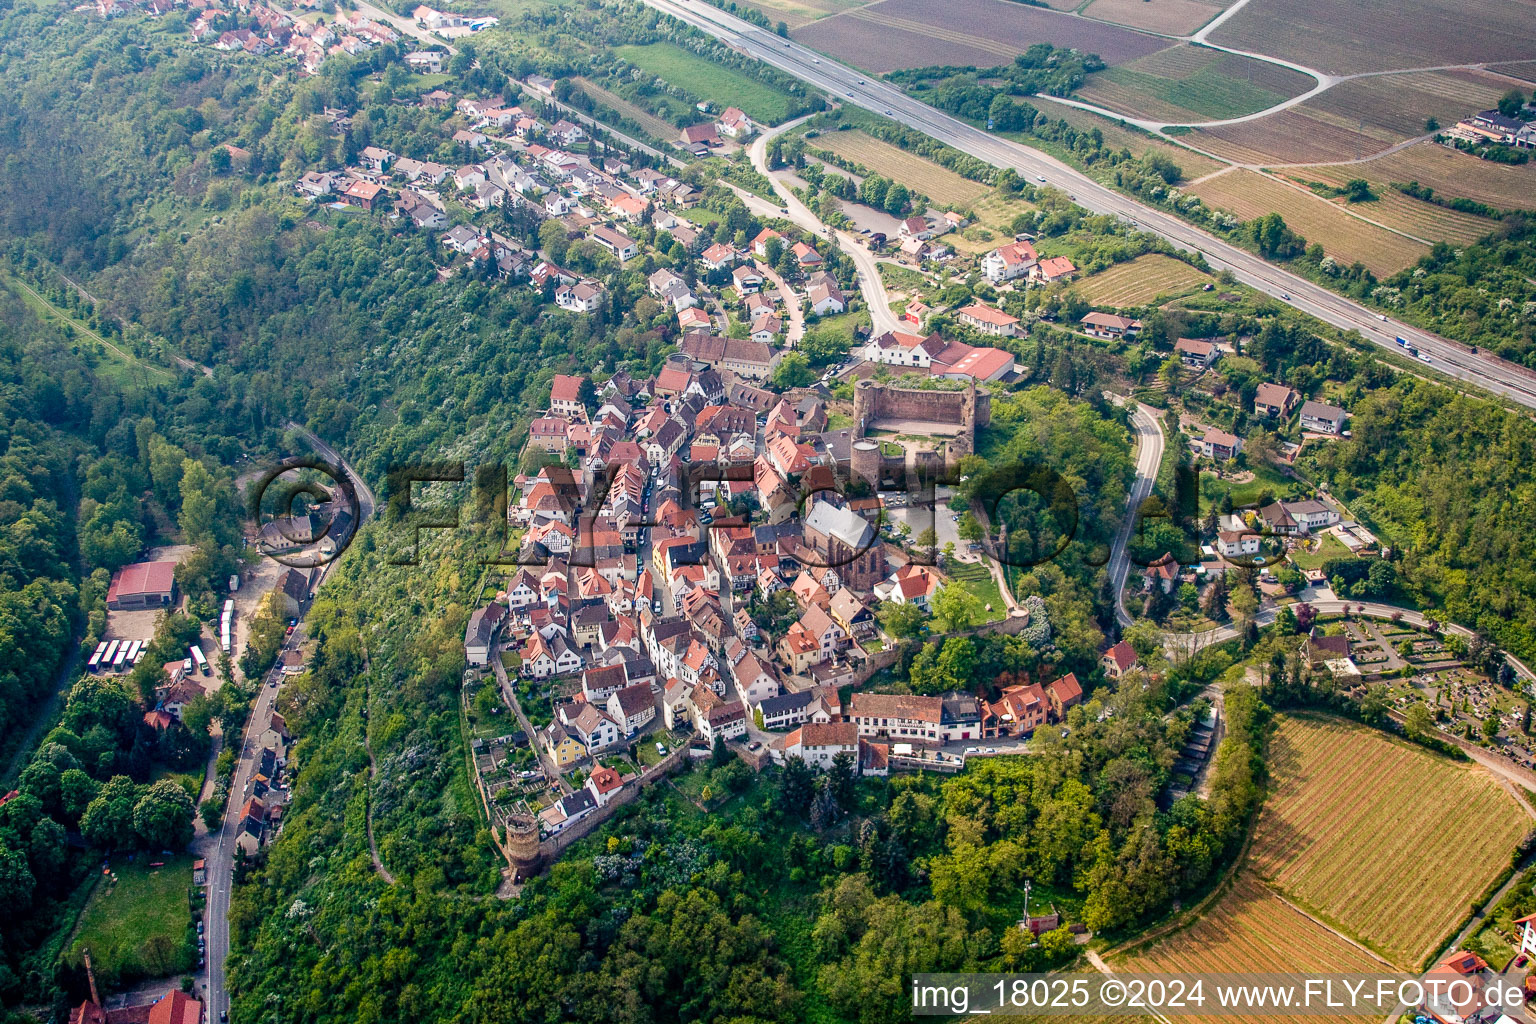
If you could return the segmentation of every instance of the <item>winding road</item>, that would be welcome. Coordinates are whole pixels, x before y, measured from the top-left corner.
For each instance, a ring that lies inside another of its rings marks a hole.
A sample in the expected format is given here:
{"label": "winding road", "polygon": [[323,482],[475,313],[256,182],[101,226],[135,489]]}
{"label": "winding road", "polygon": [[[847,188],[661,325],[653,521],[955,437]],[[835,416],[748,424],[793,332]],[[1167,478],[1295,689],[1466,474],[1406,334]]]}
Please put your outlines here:
{"label": "winding road", "polygon": [[[233,884],[235,840],[240,828],[239,815],[258,755],[257,738],[268,726],[278,690],[269,684],[280,677],[281,665],[274,665],[258,683],[255,701],[236,749],[237,761],[223,821],[218,831],[208,833],[200,839],[200,851],[205,861],[207,902],[205,908],[207,982],[205,1002],[210,1022],[229,1009],[226,970],[230,942],[228,916]],[[333,448],[304,427],[292,421],[285,426],[303,436],[322,455],[344,471],[356,488],[359,504],[359,525],[371,517],[378,506],[374,494],[360,475]],[[303,640],[303,617],[285,646],[295,646]],[[323,568],[316,590],[329,576],[330,562]]]}
{"label": "winding road", "polygon": [[[871,315],[875,334],[900,330],[900,324],[890,307],[890,301],[879,272],[878,263],[873,253],[850,234],[829,229],[794,193],[779,175],[770,170],[767,163],[767,146],[773,138],[799,125],[808,119],[809,115],[764,130],[749,148],[749,155],[755,169],[770,181],[792,223],[814,234],[835,239],[840,248],[854,261],[858,271],[861,294]],[[784,216],[782,212],[770,208],[767,215]],[[758,200],[767,208],[766,201]]]}
{"label": "winding road", "polygon": [[[1136,472],[1128,502],[1127,514],[1114,541],[1108,566],[1109,578],[1114,589],[1116,618],[1122,626],[1128,626],[1134,621],[1124,604],[1124,590],[1130,567],[1128,544],[1138,525],[1141,505],[1152,493],[1166,444],[1162,427],[1155,415],[1142,405],[1136,403],[1130,417],[1138,439]],[[1119,405],[1127,400],[1116,396],[1111,397]]]}
{"label": "winding road", "polygon": [[1120,217],[1186,251],[1204,256],[1213,269],[1230,271],[1234,279],[1337,328],[1358,331],[1365,340],[1391,351],[1401,351],[1394,339],[1402,337],[1417,348],[1442,374],[1478,386],[1525,407],[1536,409],[1536,373],[1419,328],[1379,316],[1374,311],[1270,263],[1171,214],[1144,205],[1101,184],[1051,156],[984,131],[937,110],[887,84],[794,42],[759,28],[699,0],[646,0],[648,5],[812,85],[839,99],[873,111],[995,166],[1013,169],[1029,180],[1069,190],[1077,204],[1094,213]]}

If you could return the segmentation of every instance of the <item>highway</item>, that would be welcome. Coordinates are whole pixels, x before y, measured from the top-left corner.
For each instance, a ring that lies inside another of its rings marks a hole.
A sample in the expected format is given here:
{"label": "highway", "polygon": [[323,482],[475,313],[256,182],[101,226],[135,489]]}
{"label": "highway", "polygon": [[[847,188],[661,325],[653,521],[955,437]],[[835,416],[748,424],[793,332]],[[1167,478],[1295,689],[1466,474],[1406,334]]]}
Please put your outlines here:
{"label": "highway", "polygon": [[1526,407],[1536,408],[1536,373],[1418,328],[1391,320],[1158,209],[1151,208],[1110,189],[1048,155],[981,130],[941,112],[868,75],[767,30],[761,29],[699,0],[646,0],[647,4],[714,37],[738,50],[825,91],[836,100],[860,106],[906,125],[997,167],[1012,168],[1032,184],[1044,183],[1067,191],[1078,205],[1094,213],[1117,216],[1162,237],[1181,249],[1203,254],[1213,269],[1230,271],[1236,280],[1342,330],[1357,330],[1368,341],[1397,352],[1396,337],[1404,337],[1434,368],[1450,377],[1472,384]]}

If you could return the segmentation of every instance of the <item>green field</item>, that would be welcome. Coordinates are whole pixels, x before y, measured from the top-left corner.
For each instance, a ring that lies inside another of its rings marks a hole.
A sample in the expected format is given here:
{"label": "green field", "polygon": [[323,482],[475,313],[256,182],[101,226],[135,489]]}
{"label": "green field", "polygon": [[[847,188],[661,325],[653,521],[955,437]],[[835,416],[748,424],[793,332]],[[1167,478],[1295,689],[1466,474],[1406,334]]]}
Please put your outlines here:
{"label": "green field", "polygon": [[1295,482],[1268,465],[1252,468],[1253,479],[1237,483],[1229,477],[1219,478],[1212,472],[1202,472],[1200,479],[1200,492],[1203,501],[1218,503],[1224,493],[1230,493],[1232,504],[1242,506],[1258,501],[1262,493],[1267,489],[1278,495],[1285,493],[1295,486]]}
{"label": "green field", "polygon": [[[195,944],[191,941],[188,892],[192,884],[191,856],[153,857],[141,854],[133,861],[115,865],[116,882],[103,877],[82,914],[64,959],[69,963],[79,965],[83,950],[89,948],[98,978],[120,980],[158,977],[191,970],[196,964]],[[150,868],[149,863],[164,860],[164,867]]]}
{"label": "green field", "polygon": [[1132,307],[1146,304],[1158,299],[1182,296],[1198,289],[1211,280],[1209,276],[1184,262],[1165,255],[1152,253],[1141,256],[1088,277],[1072,285],[1071,289],[1093,305],[1115,307]]}
{"label": "green field", "polygon": [[966,563],[955,561],[945,569],[955,584],[962,587],[982,602],[983,606],[990,606],[991,611],[987,613],[987,621],[1000,621],[1007,616],[1007,607],[1002,598],[998,585],[987,567],[981,563]]}
{"label": "green field", "polygon": [[673,44],[661,42],[643,45],[627,45],[616,48],[615,52],[622,58],[682,89],[701,100],[707,100],[721,107],[736,106],[753,119],[768,124],[777,124],[787,119],[790,111],[790,97],[776,89],[725,66],[717,64]]}
{"label": "green field", "polygon": [[1293,551],[1290,556],[1291,560],[1301,570],[1320,569],[1328,562],[1335,559],[1352,557],[1352,553],[1341,541],[1330,535],[1324,534],[1318,538],[1320,548],[1315,552]]}

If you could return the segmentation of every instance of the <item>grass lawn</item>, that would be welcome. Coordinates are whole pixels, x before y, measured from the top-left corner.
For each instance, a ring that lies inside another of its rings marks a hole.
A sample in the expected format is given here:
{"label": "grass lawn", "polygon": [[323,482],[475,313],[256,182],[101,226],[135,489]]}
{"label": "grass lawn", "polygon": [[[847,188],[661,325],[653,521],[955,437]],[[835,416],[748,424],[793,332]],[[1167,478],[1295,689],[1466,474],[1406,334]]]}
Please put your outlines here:
{"label": "grass lawn", "polygon": [[[196,963],[195,944],[191,938],[188,892],[192,884],[192,856],[186,855],[162,858],[140,854],[134,861],[115,864],[116,882],[103,876],[82,915],[65,957],[68,963],[79,965],[85,948],[89,948],[98,976],[126,981],[141,977],[156,977],[193,970]],[[150,868],[150,863],[164,860],[164,867]]]}
{"label": "grass lawn", "polygon": [[1296,551],[1291,554],[1291,561],[1301,570],[1321,569],[1329,560],[1352,557],[1350,550],[1341,542],[1331,535],[1323,534],[1318,538],[1320,542],[1318,551],[1309,553]]}
{"label": "grass lawn", "polygon": [[685,220],[700,226],[713,226],[721,221],[721,215],[702,206],[697,206],[690,209],[684,209],[673,211],[676,215]]}
{"label": "grass lawn", "polygon": [[868,327],[871,323],[870,315],[866,309],[823,317],[818,320],[808,319],[806,330],[807,334],[817,334],[825,336],[833,336],[845,341],[851,346],[855,339],[855,332],[858,327]]}
{"label": "grass lawn", "polygon": [[1266,464],[1253,470],[1253,480],[1235,482],[1229,478],[1218,478],[1214,473],[1206,472],[1201,473],[1200,491],[1203,500],[1213,503],[1220,503],[1223,494],[1229,493],[1234,505],[1241,506],[1257,502],[1266,488],[1277,494],[1290,490],[1296,483]]}
{"label": "grass lawn", "polygon": [[735,70],[715,63],[671,43],[659,42],[650,44],[620,46],[614,51],[623,59],[703,100],[707,100],[721,107],[736,106],[753,119],[770,124],[777,124],[789,118],[790,96]]}
{"label": "grass lawn", "polygon": [[987,621],[1000,621],[1006,617],[1007,608],[995,579],[985,565],[978,563],[964,563],[956,562],[947,567],[948,573],[955,584],[962,587],[980,600],[984,606],[991,606]]}

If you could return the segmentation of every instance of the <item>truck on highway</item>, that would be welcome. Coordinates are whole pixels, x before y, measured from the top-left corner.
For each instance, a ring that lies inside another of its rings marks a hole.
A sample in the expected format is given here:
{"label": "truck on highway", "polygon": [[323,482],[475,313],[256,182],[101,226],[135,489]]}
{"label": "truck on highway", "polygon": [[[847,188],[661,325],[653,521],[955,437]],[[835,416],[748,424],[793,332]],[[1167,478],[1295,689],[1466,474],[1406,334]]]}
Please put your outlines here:
{"label": "truck on highway", "polygon": [[1401,336],[1397,336],[1395,340],[1399,347],[1407,348],[1409,345],[1408,340]]}

